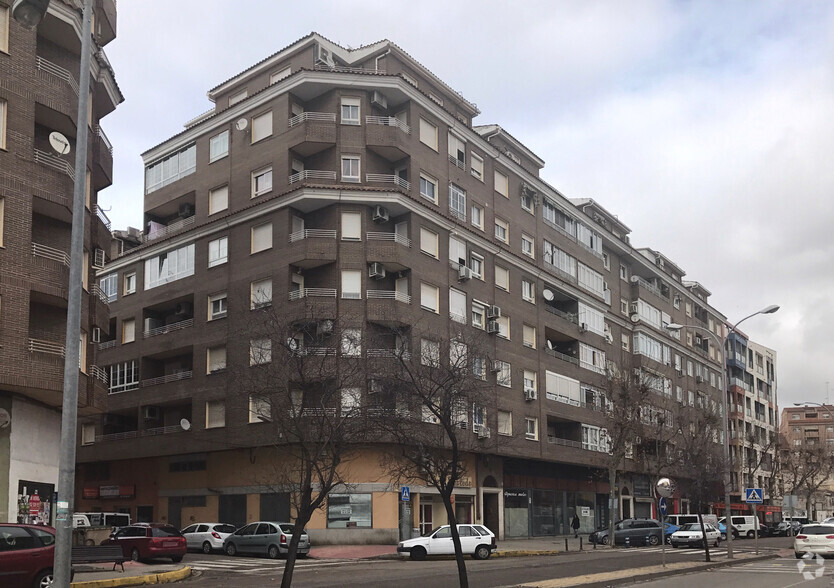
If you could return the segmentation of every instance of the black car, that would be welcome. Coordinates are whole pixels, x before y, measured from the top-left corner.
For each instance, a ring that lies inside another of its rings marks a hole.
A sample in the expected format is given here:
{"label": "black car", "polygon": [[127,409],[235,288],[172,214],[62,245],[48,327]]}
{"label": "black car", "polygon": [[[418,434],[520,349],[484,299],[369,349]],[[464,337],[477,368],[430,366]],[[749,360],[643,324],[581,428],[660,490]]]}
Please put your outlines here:
{"label": "black car", "polygon": [[[615,523],[615,544],[620,545],[660,545],[663,536],[663,532],[659,521],[652,519],[626,519]],[[610,541],[609,534],[609,529],[602,529],[590,534],[589,539],[590,543],[607,545]]]}

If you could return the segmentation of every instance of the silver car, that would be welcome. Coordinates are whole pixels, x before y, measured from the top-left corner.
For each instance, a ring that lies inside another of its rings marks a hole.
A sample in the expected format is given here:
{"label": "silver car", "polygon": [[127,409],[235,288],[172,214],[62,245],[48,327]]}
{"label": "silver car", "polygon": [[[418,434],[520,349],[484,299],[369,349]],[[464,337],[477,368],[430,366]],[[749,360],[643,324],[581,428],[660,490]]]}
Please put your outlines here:
{"label": "silver car", "polygon": [[216,523],[198,523],[188,526],[180,532],[186,539],[188,549],[200,549],[203,553],[208,554],[215,550],[223,551],[223,541],[231,534],[235,532],[236,527],[230,524]]}
{"label": "silver car", "polygon": [[[292,534],[293,525],[289,523],[263,521],[251,523],[239,529],[225,539],[224,544],[224,552],[231,557],[237,554],[263,554],[275,559],[288,553],[289,547],[292,540]],[[305,529],[302,533],[298,546],[297,555],[303,558],[309,553],[310,547],[309,537]]]}

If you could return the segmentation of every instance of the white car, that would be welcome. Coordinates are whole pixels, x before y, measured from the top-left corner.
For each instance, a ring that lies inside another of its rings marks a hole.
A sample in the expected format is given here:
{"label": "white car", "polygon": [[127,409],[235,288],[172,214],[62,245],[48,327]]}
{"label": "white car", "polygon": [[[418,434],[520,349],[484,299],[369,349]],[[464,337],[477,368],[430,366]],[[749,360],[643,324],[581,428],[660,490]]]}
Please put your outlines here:
{"label": "white car", "polygon": [[[397,552],[404,556],[409,554],[412,560],[424,560],[427,555],[447,555],[455,553],[450,525],[443,525],[420,537],[399,542]],[[475,559],[487,559],[497,548],[494,534],[484,526],[479,524],[459,524],[457,527],[460,538],[462,553],[471,555]]]}
{"label": "white car", "polygon": [[[703,546],[704,541],[700,523],[688,523],[672,534],[670,538],[670,543],[674,549],[682,545],[691,546]],[[704,523],[704,530],[706,533],[707,541],[717,547],[719,546],[720,538],[720,532],[716,527],[708,523]]]}
{"label": "white car", "polygon": [[804,556],[811,557],[815,554],[819,554],[823,556],[834,556],[834,524],[810,524],[802,526],[794,541],[794,547],[795,557],[798,559]]}
{"label": "white car", "polygon": [[214,523],[197,523],[189,526],[181,531],[182,535],[186,538],[187,549],[198,549],[207,554],[213,551],[223,551],[223,541],[236,530],[235,526],[230,524]]}

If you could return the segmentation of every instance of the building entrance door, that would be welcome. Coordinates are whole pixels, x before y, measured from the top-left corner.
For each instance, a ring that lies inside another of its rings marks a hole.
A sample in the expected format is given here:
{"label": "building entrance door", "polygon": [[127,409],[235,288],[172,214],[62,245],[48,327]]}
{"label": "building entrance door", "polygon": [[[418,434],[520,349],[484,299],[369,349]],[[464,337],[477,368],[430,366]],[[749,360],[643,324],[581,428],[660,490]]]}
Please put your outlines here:
{"label": "building entrance door", "polygon": [[421,502],[420,509],[420,531],[421,535],[424,535],[433,529],[432,502],[426,503]]}
{"label": "building entrance door", "polygon": [[232,524],[239,528],[246,524],[246,494],[240,494],[236,495],[219,495],[219,520],[222,522]]}
{"label": "building entrance door", "polygon": [[483,493],[483,507],[484,511],[483,515],[484,525],[498,537],[499,535],[498,499],[498,493]]}
{"label": "building entrance door", "polygon": [[168,497],[168,523],[179,529],[181,528],[181,511],[182,497]]}

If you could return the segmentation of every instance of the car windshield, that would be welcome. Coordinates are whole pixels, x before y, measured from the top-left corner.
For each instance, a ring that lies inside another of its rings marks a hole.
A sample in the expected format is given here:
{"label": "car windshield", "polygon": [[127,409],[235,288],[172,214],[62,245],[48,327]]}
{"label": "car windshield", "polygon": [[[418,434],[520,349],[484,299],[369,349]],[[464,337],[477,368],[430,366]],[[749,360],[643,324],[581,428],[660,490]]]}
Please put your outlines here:
{"label": "car windshield", "polygon": [[802,534],[809,535],[834,535],[834,525],[806,525],[801,530]]}
{"label": "car windshield", "polygon": [[441,527],[436,527],[426,532],[421,535],[422,537],[426,537],[430,536],[436,532]]}
{"label": "car windshield", "polygon": [[701,530],[700,524],[696,523],[688,523],[681,528],[682,531],[696,531],[700,532]]}
{"label": "car windshield", "polygon": [[220,533],[234,533],[236,529],[233,525],[223,524],[215,525],[214,530]]}

